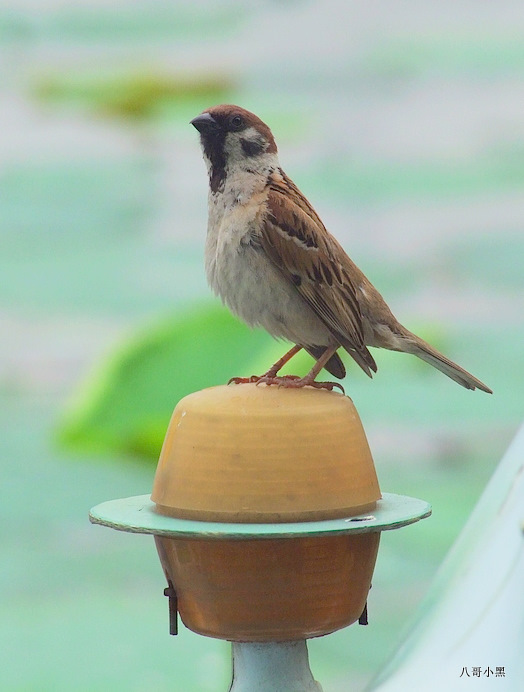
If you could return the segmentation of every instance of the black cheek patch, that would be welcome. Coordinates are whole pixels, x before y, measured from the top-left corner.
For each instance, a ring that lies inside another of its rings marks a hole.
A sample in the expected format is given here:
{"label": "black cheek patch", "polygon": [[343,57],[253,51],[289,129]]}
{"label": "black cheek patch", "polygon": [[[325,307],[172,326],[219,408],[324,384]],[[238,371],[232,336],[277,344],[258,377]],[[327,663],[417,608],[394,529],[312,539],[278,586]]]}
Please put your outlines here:
{"label": "black cheek patch", "polygon": [[243,152],[249,157],[257,156],[263,152],[265,147],[265,142],[258,140],[248,140],[243,138],[240,140]]}

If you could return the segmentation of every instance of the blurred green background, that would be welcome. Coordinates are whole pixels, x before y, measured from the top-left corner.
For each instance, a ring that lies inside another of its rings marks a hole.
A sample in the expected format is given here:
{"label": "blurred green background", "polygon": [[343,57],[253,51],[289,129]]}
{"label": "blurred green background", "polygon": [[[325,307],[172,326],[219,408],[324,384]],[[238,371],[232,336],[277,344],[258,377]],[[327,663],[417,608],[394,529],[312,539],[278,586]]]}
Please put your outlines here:
{"label": "blurred green background", "polygon": [[210,296],[203,270],[207,183],[196,132],[187,122],[205,107],[228,100],[255,111],[273,127],[284,168],[309,197],[328,226],[387,299],[399,319],[495,389],[493,397],[464,390],[429,367],[401,354],[375,353],[380,372],[372,382],[350,364],[345,386],[363,418],[383,490],[420,496],[434,504],[432,519],[384,536],[369,602],[370,627],[353,627],[309,643],[311,666],[326,692],[358,691],[388,657],[522,418],[524,311],[524,56],[522,3],[506,0],[497,3],[348,1],[191,2],[0,0],[0,424],[1,544],[0,689],[13,691],[225,691],[230,673],[229,646],[183,629],[178,638],[169,638],[164,580],[151,539],[98,529],[87,522],[88,508],[102,501],[150,491],[158,447],[173,406],[187,391],[265,369],[283,349],[264,334],[243,329]]}

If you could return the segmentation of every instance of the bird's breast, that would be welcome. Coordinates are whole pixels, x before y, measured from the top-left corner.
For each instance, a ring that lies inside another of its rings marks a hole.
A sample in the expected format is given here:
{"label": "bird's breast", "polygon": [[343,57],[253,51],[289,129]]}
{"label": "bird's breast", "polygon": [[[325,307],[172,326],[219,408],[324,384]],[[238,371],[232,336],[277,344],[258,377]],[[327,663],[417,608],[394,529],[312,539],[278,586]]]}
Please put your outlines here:
{"label": "bird's breast", "polygon": [[220,207],[220,202],[215,206],[210,205],[209,223],[205,254],[207,279],[212,289],[238,317],[251,326],[261,326],[276,338],[285,338],[296,343],[323,345],[331,342],[330,334],[296,290],[269,258],[259,241],[261,225],[265,211],[263,203],[236,205],[229,208]]}
{"label": "bird's breast", "polygon": [[261,310],[256,297],[256,286],[266,286],[270,280],[268,274],[270,270],[268,259],[261,253],[257,241],[257,223],[260,210],[253,205],[235,205],[225,210],[210,208],[209,223],[205,254],[207,279],[211,287],[233,311],[250,324],[257,324],[256,313]]}

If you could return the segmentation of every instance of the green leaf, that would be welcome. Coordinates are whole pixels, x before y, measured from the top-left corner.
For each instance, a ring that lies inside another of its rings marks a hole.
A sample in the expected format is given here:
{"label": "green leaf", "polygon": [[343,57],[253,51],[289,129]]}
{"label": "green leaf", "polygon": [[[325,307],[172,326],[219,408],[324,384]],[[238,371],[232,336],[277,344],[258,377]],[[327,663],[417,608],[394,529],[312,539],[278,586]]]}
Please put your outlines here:
{"label": "green leaf", "polygon": [[97,73],[59,73],[40,77],[33,87],[34,96],[45,102],[75,104],[105,115],[131,119],[138,121],[156,117],[166,109],[184,116],[198,112],[210,103],[226,101],[234,86],[231,78],[224,74],[173,74],[147,70],[135,72],[111,72],[101,73],[98,69]]}
{"label": "green leaf", "polygon": [[70,449],[136,455],[156,460],[173,410],[177,402],[186,395],[202,388],[226,383],[232,376],[246,376],[254,373],[253,365],[261,366],[260,372],[267,370],[275,359],[285,350],[262,331],[249,329],[233,317],[222,306],[197,306],[190,313],[169,318],[136,334],[90,374],[65,413],[58,427],[58,439]]}

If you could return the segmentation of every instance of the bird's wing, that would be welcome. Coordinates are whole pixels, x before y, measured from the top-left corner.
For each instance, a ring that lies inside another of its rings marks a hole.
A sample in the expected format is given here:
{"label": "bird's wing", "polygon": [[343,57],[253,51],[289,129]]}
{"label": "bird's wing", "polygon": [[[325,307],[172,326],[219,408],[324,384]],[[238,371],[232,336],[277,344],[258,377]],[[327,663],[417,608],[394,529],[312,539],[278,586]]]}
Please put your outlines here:
{"label": "bird's wing", "polygon": [[270,176],[268,185],[267,206],[260,241],[268,256],[311,307],[322,321],[367,374],[371,376],[370,369],[376,372],[376,365],[364,342],[362,316],[354,285],[350,275],[353,265],[340,245],[327,231],[313,208],[290,179],[283,174]]}

